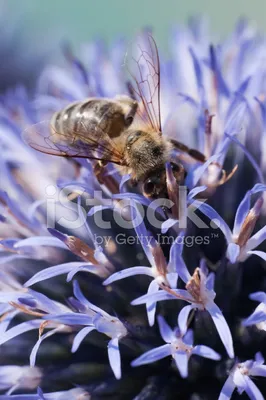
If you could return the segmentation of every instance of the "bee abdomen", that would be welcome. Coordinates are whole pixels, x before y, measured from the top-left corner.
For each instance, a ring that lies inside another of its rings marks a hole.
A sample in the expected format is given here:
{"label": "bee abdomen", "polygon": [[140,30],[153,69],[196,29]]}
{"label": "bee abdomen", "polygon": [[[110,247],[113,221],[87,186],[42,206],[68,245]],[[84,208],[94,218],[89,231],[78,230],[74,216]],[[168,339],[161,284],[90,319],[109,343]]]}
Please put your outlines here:
{"label": "bee abdomen", "polygon": [[73,135],[73,133],[78,132],[85,129],[86,130],[91,131],[91,126],[96,125],[100,122],[95,111],[95,103],[100,101],[98,100],[91,99],[83,102],[79,102],[73,103],[58,112],[54,114],[51,120],[51,123],[54,128],[56,132],[67,135]]}

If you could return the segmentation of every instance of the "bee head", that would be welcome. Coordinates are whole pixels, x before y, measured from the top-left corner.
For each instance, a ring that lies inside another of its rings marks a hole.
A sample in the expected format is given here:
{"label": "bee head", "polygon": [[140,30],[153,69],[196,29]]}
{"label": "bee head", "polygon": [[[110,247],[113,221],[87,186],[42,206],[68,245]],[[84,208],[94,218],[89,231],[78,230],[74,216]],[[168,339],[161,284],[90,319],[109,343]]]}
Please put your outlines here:
{"label": "bee head", "polygon": [[[168,195],[166,179],[166,172],[164,166],[162,168],[156,171],[151,175],[144,180],[142,188],[142,191],[145,196],[150,199],[164,198],[168,198]],[[171,163],[172,171],[173,169],[173,174],[175,178],[178,185],[183,183],[186,173],[183,166],[180,164]]]}

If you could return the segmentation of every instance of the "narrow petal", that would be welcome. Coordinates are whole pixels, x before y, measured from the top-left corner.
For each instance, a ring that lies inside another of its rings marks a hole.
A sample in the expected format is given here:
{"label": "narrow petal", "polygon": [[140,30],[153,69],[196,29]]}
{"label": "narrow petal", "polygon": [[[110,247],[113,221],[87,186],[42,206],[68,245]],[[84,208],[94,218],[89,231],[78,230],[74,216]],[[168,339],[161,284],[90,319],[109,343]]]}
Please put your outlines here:
{"label": "narrow petal", "polygon": [[206,190],[207,188],[207,186],[200,186],[196,187],[189,191],[188,197],[189,199],[193,199],[196,195]]}
{"label": "narrow petal", "polygon": [[40,319],[37,319],[25,322],[24,322],[13,327],[6,331],[0,338],[0,345],[24,333],[35,329],[39,329],[39,328],[43,321]]}
{"label": "narrow petal", "polygon": [[193,346],[194,340],[194,334],[192,329],[188,329],[186,333],[183,338],[183,342],[189,346]]}
{"label": "narrow petal", "polygon": [[67,310],[67,307],[63,306],[63,305],[52,300],[45,295],[39,292],[37,292],[31,289],[28,289],[28,292],[33,298],[36,302],[37,303],[35,307],[40,309],[48,313],[60,313],[64,310]]}
{"label": "narrow petal", "polygon": [[192,305],[188,305],[184,307],[183,307],[179,313],[178,318],[178,324],[181,334],[183,335],[186,333],[187,329],[187,322],[190,311],[194,308],[193,307]]}
{"label": "narrow petal", "polygon": [[261,376],[266,377],[266,365],[257,365],[253,367],[252,367],[249,372],[250,375],[255,376]]}
{"label": "narrow petal", "polygon": [[232,233],[229,227],[225,221],[223,219],[212,207],[205,203],[194,200],[193,204],[204,214],[212,221],[216,222],[215,223],[223,233],[228,243],[232,242]]}
{"label": "narrow petal", "polygon": [[158,323],[161,336],[166,343],[171,343],[175,337],[173,330],[172,330],[163,317],[159,315],[157,318]]}
{"label": "narrow petal", "polygon": [[214,360],[220,360],[221,358],[220,354],[219,354],[209,347],[204,345],[198,345],[196,346],[195,346],[192,352],[192,353],[202,357],[207,358]]}
{"label": "narrow petal", "polygon": [[242,325],[245,326],[250,326],[262,322],[266,321],[265,303],[262,303],[258,306],[257,306],[253,313],[247,318],[243,321],[242,320]]}
{"label": "narrow petal", "polygon": [[254,251],[248,251],[247,254],[252,255],[256,255],[261,258],[265,261],[266,261],[266,252],[261,251],[257,251],[253,250]]}
{"label": "narrow petal", "polygon": [[170,288],[175,289],[177,287],[178,275],[177,273],[171,272],[173,273],[168,273],[166,274],[166,278],[170,286]]}
{"label": "narrow petal", "polygon": [[57,238],[52,236],[39,236],[35,237],[32,237],[18,241],[14,246],[14,248],[20,248],[32,246],[45,246],[56,247],[68,250],[68,247],[61,241]]}
{"label": "narrow petal", "polygon": [[175,240],[171,247],[170,252],[170,257],[168,266],[168,270],[177,272],[181,279],[186,283],[187,283],[187,281],[191,279],[191,276],[183,260],[182,255],[183,248],[184,242],[184,234],[180,234]]}
{"label": "narrow petal", "polygon": [[167,232],[168,230],[178,223],[178,220],[172,218],[168,218],[167,220],[163,222],[161,226],[161,230],[162,234],[168,233]]}
{"label": "narrow petal", "polygon": [[12,320],[19,312],[18,310],[13,310],[15,311],[9,311],[7,315],[6,315],[4,319],[3,317],[0,323],[0,338],[4,332],[6,332],[7,329]]}
{"label": "narrow petal", "polygon": [[266,186],[261,184],[256,184],[252,189],[247,192],[240,204],[238,208],[236,213],[234,226],[233,231],[233,235],[239,236],[238,235],[241,229],[241,227],[246,217],[250,210],[250,205],[251,195],[266,190]]}
{"label": "narrow petal", "polygon": [[227,256],[230,262],[233,264],[236,262],[239,256],[240,252],[240,246],[236,244],[231,242],[232,243],[229,243],[227,250]]}
{"label": "narrow petal", "polygon": [[53,321],[63,324],[68,325],[91,325],[94,317],[95,317],[95,313],[91,316],[87,315],[88,314],[76,313],[72,312],[74,313],[68,312],[70,313],[60,314],[48,314],[43,317],[44,320]]}
{"label": "narrow petal", "polygon": [[188,374],[188,356],[186,352],[183,352],[179,351],[174,353],[173,357],[175,361],[177,367],[179,371],[182,378],[187,378]]}
{"label": "narrow petal", "polygon": [[170,355],[171,353],[171,348],[170,344],[165,344],[165,345],[158,347],[148,351],[137,358],[131,362],[131,366],[134,367],[138,366],[155,362]]}
{"label": "narrow petal", "polygon": [[73,289],[75,297],[84,305],[97,313],[98,313],[103,316],[109,317],[109,314],[107,313],[99,307],[96,306],[92,303],[86,299],[82,292],[78,283],[78,281],[74,281],[73,284]]}
{"label": "narrow petal", "polygon": [[30,357],[30,366],[33,367],[35,366],[37,353],[42,342],[47,338],[53,335],[57,332],[63,329],[61,328],[63,327],[58,327],[56,328],[51,330],[45,334],[42,335],[38,340],[34,346],[31,352]]}
{"label": "narrow petal", "polygon": [[80,267],[83,266],[88,266],[89,264],[90,263],[80,262],[70,262],[68,263],[61,264],[51,267],[50,267],[40,271],[27,281],[24,285],[26,287],[32,286],[34,284],[63,274],[67,274],[74,268]]}
{"label": "narrow petal", "polygon": [[264,364],[265,359],[264,358],[261,352],[257,352],[255,355],[255,359],[256,363],[261,365]]}
{"label": "narrow petal", "polygon": [[233,393],[235,389],[235,385],[231,376],[230,374],[229,376],[225,382],[223,386],[220,394],[218,400],[230,400]]}
{"label": "narrow petal", "polygon": [[255,234],[247,241],[246,246],[247,251],[251,250],[257,247],[265,240],[266,240],[266,226],[265,226],[261,229]]}
{"label": "narrow petal", "polygon": [[244,378],[246,382],[246,386],[245,390],[251,400],[265,400],[264,396],[262,394],[258,388],[254,383],[248,376],[244,376]]}
{"label": "narrow petal", "polygon": [[116,378],[117,379],[121,379],[121,358],[119,348],[118,338],[114,338],[110,340],[108,344],[108,356],[110,365]]}
{"label": "narrow petal", "polygon": [[240,371],[236,370],[233,377],[235,385],[246,392],[251,400],[264,400],[264,398],[258,388],[248,376],[241,373]]}
{"label": "narrow petal", "polygon": [[118,280],[124,279],[124,278],[132,276],[141,275],[139,274],[147,275],[153,277],[153,272],[151,268],[152,267],[142,266],[135,266],[137,267],[133,267],[122,270],[117,272],[113,274],[109,277],[103,282],[103,285],[108,285]]}
{"label": "narrow petal", "polygon": [[191,278],[191,276],[184,261],[182,256],[177,256],[176,259],[176,271],[184,283],[187,283]]}
{"label": "narrow petal", "polygon": [[91,331],[95,329],[95,327],[85,327],[78,332],[73,341],[71,352],[73,353],[77,351],[81,343],[84,339]]}
{"label": "narrow petal", "polygon": [[255,292],[249,295],[249,298],[255,301],[257,301],[262,302],[266,304],[266,293],[261,291],[257,292]]}
{"label": "narrow petal", "polygon": [[147,258],[152,266],[154,265],[154,258],[152,254],[151,245],[148,240],[151,236],[148,232],[143,221],[143,218],[140,213],[137,207],[135,202],[131,199],[132,209],[132,213],[133,225],[139,240],[145,253]]}
{"label": "narrow petal", "polygon": [[[179,298],[175,296],[171,294],[170,294],[163,290],[161,290],[156,293],[152,294],[146,294],[136,299],[131,302],[132,305],[137,305],[144,304],[149,300],[157,301],[168,300],[175,300]],[[189,302],[193,302],[194,300],[190,294],[185,290],[179,289],[173,289],[173,292],[178,296],[180,296],[180,299],[185,300]]]}
{"label": "narrow petal", "polygon": [[[93,273],[99,276],[103,276],[101,275],[105,273],[104,272],[102,269],[101,265],[87,265],[85,266],[79,266],[70,271],[67,276],[67,282],[70,282],[73,278],[78,272],[84,272]],[[106,274],[105,275],[106,277]]]}
{"label": "narrow petal", "polygon": [[[156,302],[147,300],[146,307],[149,324],[151,326],[153,326],[155,321],[156,306]],[[158,292],[159,288],[157,281],[154,279],[150,284],[148,288],[147,294],[150,295],[151,295]]]}
{"label": "narrow petal", "polygon": [[217,329],[217,331],[223,343],[230,358],[234,358],[234,353],[232,336],[230,330],[226,321],[221,311],[217,305],[213,302],[209,302],[206,306],[207,311],[209,312],[212,318]]}

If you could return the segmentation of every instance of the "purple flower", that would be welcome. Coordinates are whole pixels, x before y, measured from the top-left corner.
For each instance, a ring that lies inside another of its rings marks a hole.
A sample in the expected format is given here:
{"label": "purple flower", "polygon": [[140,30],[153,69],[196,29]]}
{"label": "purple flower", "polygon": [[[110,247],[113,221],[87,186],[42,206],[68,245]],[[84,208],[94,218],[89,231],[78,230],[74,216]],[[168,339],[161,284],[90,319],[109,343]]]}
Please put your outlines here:
{"label": "purple flower", "polygon": [[167,344],[148,351],[130,363],[134,367],[155,362],[170,355],[171,355],[182,378],[188,378],[188,361],[193,354],[214,360],[220,360],[221,356],[209,347],[204,345],[199,345],[193,346],[193,331],[189,330],[185,333],[183,335],[177,327],[173,331],[162,316],[158,316],[158,322],[161,336]]}
{"label": "purple flower", "polygon": [[181,333],[184,334],[187,328],[187,321],[190,313],[194,308],[200,311],[204,310],[208,311],[216,327],[218,333],[223,343],[230,358],[234,358],[233,342],[231,333],[227,323],[221,311],[214,301],[216,295],[213,289],[214,283],[214,275],[212,274],[207,275],[207,270],[204,264],[202,263],[201,268],[196,268],[192,277],[190,275],[184,262],[181,256],[179,256],[176,267],[177,273],[186,284],[186,290],[180,289],[170,289],[164,286],[164,290],[158,292],[154,294],[147,294],[131,302],[134,305],[144,304],[148,301],[157,301],[179,299],[187,301],[191,304],[183,308],[178,315],[178,322]]}
{"label": "purple flower", "polygon": [[256,308],[252,314],[241,323],[245,326],[257,325],[257,327],[260,327],[265,330],[266,324],[265,325],[266,319],[266,293],[264,292],[256,292],[249,295],[250,299],[256,301],[260,302],[260,303]]}
{"label": "purple flower", "polygon": [[[266,173],[266,132],[265,37],[242,20],[226,40],[213,42],[205,20],[191,19],[187,28],[177,27],[170,36],[169,60],[159,48],[161,88],[160,95],[162,136],[182,143],[179,150],[170,150],[166,166],[167,199],[150,200],[142,195],[141,185],[135,186],[131,174],[124,176],[115,164],[99,165],[96,160],[56,157],[38,152],[25,144],[23,130],[46,129],[53,113],[72,103],[94,98],[136,97],[123,65],[125,52],[130,65],[130,53],[124,40],[117,40],[107,50],[100,40],[85,44],[77,57],[68,46],[64,46],[65,64],[51,63],[40,75],[35,92],[30,97],[24,88],[15,88],[0,97],[0,170],[1,180],[0,203],[0,335],[2,379],[2,399],[77,400],[81,398],[154,399],[195,398],[218,399],[222,383],[228,380],[222,392],[228,399],[235,388],[256,399],[261,398],[248,376],[257,372],[264,374],[264,366],[257,361],[241,362],[260,350],[265,358],[265,240],[266,212],[264,198]],[[150,53],[148,30],[144,30],[136,40],[146,56]],[[145,86],[156,78],[149,68],[149,75],[143,77],[141,85]],[[178,168],[173,167],[179,163],[183,166],[181,184],[177,185]],[[251,315],[249,293],[252,299],[260,303]],[[265,392],[266,380],[262,377],[258,383],[261,393]],[[137,116],[131,128],[144,129]],[[136,71],[146,75],[147,70],[139,59],[140,69]],[[16,389],[15,395],[3,394]],[[220,347],[221,356],[214,352]],[[144,308],[131,304],[145,304]],[[145,368],[133,368],[143,364]],[[141,115],[145,112],[140,104]],[[238,359],[234,359],[234,348]]]}
{"label": "purple flower", "polygon": [[[151,267],[143,266],[138,266],[122,270],[113,274],[103,282],[104,285],[108,285],[114,282],[131,276],[142,275],[147,275],[153,278],[153,279],[149,285],[147,293],[150,294],[156,293],[159,289],[161,284],[174,288],[176,287],[178,276],[176,272],[175,260],[179,251],[183,252],[178,242],[173,243],[170,252],[170,256],[169,263],[167,264],[161,247],[151,234],[149,234],[143,222],[139,223],[135,222],[135,229],[138,237],[146,256],[150,263]],[[154,325],[156,309],[156,302],[147,302],[146,306],[148,319],[150,327]],[[140,217],[139,213],[137,217]],[[133,220],[137,221],[137,218]]]}
{"label": "purple flower", "polygon": [[236,388],[239,394],[246,393],[250,399],[257,400],[263,400],[264,397],[260,391],[251,379],[250,377],[255,376],[266,377],[266,366],[262,364],[264,364],[264,359],[261,353],[256,353],[255,360],[248,360],[244,362],[235,364],[228,377],[222,389],[218,400],[225,400],[230,399]]}
{"label": "purple flower", "polygon": [[[262,196],[258,199],[254,206],[250,210],[250,201],[252,195],[266,190],[266,186],[261,184],[256,184],[252,189],[248,191],[237,209],[234,223],[234,227],[232,233],[228,226],[222,218],[216,215],[217,221],[220,228],[223,232],[228,243],[227,252],[227,256],[230,262],[234,263],[237,261],[243,262],[251,255],[253,254],[258,256],[265,260],[266,256],[264,252],[253,249],[260,245],[266,238],[266,228],[264,227],[260,229],[257,233],[252,236],[251,235],[253,231],[257,220],[258,220],[263,203]],[[214,213],[206,209],[206,204],[204,210],[210,218],[215,218]]]}

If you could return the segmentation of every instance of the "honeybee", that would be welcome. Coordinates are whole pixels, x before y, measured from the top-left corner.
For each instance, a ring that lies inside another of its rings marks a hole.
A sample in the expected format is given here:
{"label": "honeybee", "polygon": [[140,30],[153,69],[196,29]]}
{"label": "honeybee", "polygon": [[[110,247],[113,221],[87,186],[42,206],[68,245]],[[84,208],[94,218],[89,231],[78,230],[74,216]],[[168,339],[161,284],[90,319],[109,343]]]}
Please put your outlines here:
{"label": "honeybee", "polygon": [[[176,140],[169,139],[162,135],[160,105],[160,63],[157,44],[151,35],[146,37],[147,45],[143,51],[139,45],[139,56],[135,60],[138,76],[131,74],[134,83],[130,86],[132,98],[128,96],[118,96],[113,99],[103,98],[90,98],[83,101],[74,103],[55,113],[49,122],[44,122],[31,126],[24,131],[23,137],[30,146],[42,152],[63,157],[86,158],[96,161],[95,170],[97,177],[101,182],[101,171],[108,162],[116,164],[121,174],[130,174],[132,183],[139,185],[142,192],[149,199],[168,198],[166,179],[165,163],[170,160],[170,155],[173,149],[185,152],[198,161],[205,162],[205,156],[197,150],[189,148]],[[185,169],[181,162],[175,160],[171,164],[174,176],[178,185],[183,184],[186,173]]]}

